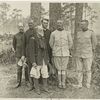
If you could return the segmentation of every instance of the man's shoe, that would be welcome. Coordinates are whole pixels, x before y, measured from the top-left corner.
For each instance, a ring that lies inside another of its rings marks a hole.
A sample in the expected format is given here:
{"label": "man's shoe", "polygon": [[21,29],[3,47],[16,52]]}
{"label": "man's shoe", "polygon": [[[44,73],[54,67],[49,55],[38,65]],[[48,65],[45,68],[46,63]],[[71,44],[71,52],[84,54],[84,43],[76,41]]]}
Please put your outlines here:
{"label": "man's shoe", "polygon": [[29,81],[26,81],[25,84],[25,86],[30,87],[30,85]]}
{"label": "man's shoe", "polygon": [[63,85],[58,85],[58,89],[59,87],[61,90],[62,86]]}
{"label": "man's shoe", "polygon": [[33,87],[31,87],[27,90],[30,91],[31,91],[35,88]]}
{"label": "man's shoe", "polygon": [[39,96],[41,94],[40,89],[35,89],[35,94],[36,92]]}
{"label": "man's shoe", "polygon": [[88,83],[87,82],[86,87],[89,89],[91,85]]}
{"label": "man's shoe", "polygon": [[43,88],[43,91],[49,93],[50,93],[48,89],[47,88]]}
{"label": "man's shoe", "polygon": [[16,83],[18,84],[14,87],[17,88],[21,86],[21,84],[20,83]]}
{"label": "man's shoe", "polygon": [[66,87],[66,85],[62,85],[62,88],[65,89]]}
{"label": "man's shoe", "polygon": [[79,89],[82,88],[82,84],[77,84],[79,85],[74,85],[72,86]]}

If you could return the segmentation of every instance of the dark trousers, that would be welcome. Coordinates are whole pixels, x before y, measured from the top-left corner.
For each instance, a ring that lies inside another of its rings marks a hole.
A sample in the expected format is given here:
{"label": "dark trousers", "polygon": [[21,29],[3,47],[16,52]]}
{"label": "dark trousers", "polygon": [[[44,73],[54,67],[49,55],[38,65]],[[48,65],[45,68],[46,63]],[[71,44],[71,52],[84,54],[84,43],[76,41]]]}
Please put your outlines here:
{"label": "dark trousers", "polygon": [[[23,66],[20,66],[17,64],[17,81],[20,85],[21,84],[22,76],[22,70]],[[25,73],[25,81],[28,81],[29,80],[28,75],[28,68],[27,67],[24,69]],[[16,63],[18,63],[18,62],[20,59],[21,58],[16,58]]]}
{"label": "dark trousers", "polygon": [[27,63],[28,67],[27,71],[28,75],[28,79],[32,87],[33,87],[33,81],[31,77],[30,76],[30,70],[31,72],[32,65],[29,59],[27,59]]}
{"label": "dark trousers", "polygon": [[17,64],[17,83],[21,84],[22,74],[22,66],[18,66]]}

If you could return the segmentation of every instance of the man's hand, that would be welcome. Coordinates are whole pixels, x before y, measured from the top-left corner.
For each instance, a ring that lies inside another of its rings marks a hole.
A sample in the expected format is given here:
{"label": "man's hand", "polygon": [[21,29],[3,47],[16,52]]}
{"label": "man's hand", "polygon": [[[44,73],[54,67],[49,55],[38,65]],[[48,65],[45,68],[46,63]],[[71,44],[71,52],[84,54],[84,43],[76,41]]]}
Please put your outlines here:
{"label": "man's hand", "polygon": [[23,62],[25,60],[25,56],[22,56],[21,59]]}
{"label": "man's hand", "polygon": [[23,63],[23,67],[25,68],[29,66],[25,63]]}
{"label": "man's hand", "polygon": [[13,47],[11,48],[14,53],[15,53],[15,51]]}
{"label": "man's hand", "polygon": [[94,60],[96,56],[95,49],[91,50],[93,51],[93,58]]}
{"label": "man's hand", "polygon": [[33,63],[32,66],[35,67],[38,65],[35,63]]}

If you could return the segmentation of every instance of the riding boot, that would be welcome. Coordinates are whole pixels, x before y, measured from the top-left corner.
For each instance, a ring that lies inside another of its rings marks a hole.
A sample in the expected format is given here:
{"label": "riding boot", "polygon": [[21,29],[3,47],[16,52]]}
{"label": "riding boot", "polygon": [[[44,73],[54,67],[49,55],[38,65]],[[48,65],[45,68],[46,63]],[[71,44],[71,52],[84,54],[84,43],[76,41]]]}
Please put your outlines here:
{"label": "riding boot", "polygon": [[47,78],[43,78],[43,89],[45,92],[49,92],[47,85]]}
{"label": "riding boot", "polygon": [[34,78],[34,82],[35,92],[40,95],[40,90],[39,83],[38,79]]}

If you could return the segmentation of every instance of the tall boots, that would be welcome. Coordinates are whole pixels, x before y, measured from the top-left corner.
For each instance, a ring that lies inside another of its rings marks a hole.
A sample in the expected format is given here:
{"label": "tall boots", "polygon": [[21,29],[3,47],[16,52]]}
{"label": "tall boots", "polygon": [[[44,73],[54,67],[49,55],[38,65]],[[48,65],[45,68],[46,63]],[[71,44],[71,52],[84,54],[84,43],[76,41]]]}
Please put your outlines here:
{"label": "tall boots", "polygon": [[21,86],[22,73],[22,66],[17,66],[17,85],[14,87],[19,88],[17,87]]}
{"label": "tall boots", "polygon": [[47,78],[43,78],[43,89],[45,92],[49,92],[47,82]]}
{"label": "tall boots", "polygon": [[25,81],[28,82],[29,82],[29,77],[28,72],[28,68],[27,66],[24,70],[25,74],[24,72],[25,76]]}
{"label": "tall boots", "polygon": [[[40,95],[40,92],[39,81],[38,79],[34,78],[34,82],[35,92]],[[47,82],[47,78],[43,78],[43,91],[48,92],[49,92],[48,88],[47,85],[48,87]]]}
{"label": "tall boots", "polygon": [[35,92],[40,95],[40,90],[39,83],[38,79],[34,78],[34,82]]}
{"label": "tall boots", "polygon": [[29,79],[30,85],[28,91],[32,91],[34,89],[33,82],[33,78],[31,76]]}

